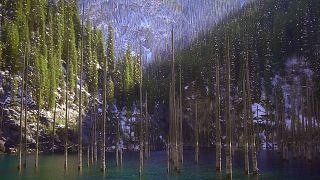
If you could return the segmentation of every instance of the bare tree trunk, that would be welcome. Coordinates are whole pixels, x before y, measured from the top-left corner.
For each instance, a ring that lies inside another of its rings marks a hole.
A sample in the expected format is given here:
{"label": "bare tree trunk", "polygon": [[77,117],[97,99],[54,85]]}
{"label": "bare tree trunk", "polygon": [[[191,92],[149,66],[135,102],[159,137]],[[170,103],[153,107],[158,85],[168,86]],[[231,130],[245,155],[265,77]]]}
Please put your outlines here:
{"label": "bare tree trunk", "polygon": [[256,150],[255,137],[254,123],[252,111],[251,106],[251,100],[250,83],[249,71],[249,67],[248,63],[249,59],[247,59],[246,64],[246,80],[247,94],[248,95],[247,99],[248,103],[248,107],[251,107],[247,109],[250,111],[248,111],[251,124],[251,134],[250,132],[251,138],[251,145],[252,161],[253,173],[257,175],[258,173],[259,175],[259,170],[257,164]]}
{"label": "bare tree trunk", "polygon": [[82,82],[83,64],[83,48],[84,42],[83,44],[84,28],[83,24],[84,22],[84,15],[85,17],[84,10],[84,5],[83,3],[82,12],[83,13],[81,25],[82,29],[81,36],[81,54],[80,71],[80,84],[79,101],[79,116],[78,125],[79,135],[78,144],[79,142],[78,151],[78,162],[79,160],[78,169],[80,171],[82,171],[83,164],[82,159],[82,129],[83,131],[82,126]]}
{"label": "bare tree trunk", "polygon": [[23,146],[22,148],[23,140],[23,128],[22,124],[23,118],[23,112],[24,106],[23,108],[24,102],[24,96],[25,80],[26,62],[26,47],[24,48],[23,65],[22,81],[21,88],[20,106],[20,129],[19,146],[19,163],[18,168],[21,173],[22,169],[22,152]]}
{"label": "bare tree trunk", "polygon": [[179,161],[182,167],[183,161],[183,116],[182,112],[183,113],[182,96],[182,69],[181,60],[180,62],[179,70],[180,76],[180,80],[179,85],[180,83],[179,89],[180,93],[179,91],[180,98],[179,96],[179,105],[180,103],[179,114],[180,114],[179,116],[180,120],[179,118],[180,124],[179,123],[180,128],[179,126],[180,143],[179,147],[180,151],[179,152],[180,156],[180,160]]}
{"label": "bare tree trunk", "polygon": [[55,102],[54,116],[53,119],[53,128],[52,126],[53,130],[52,143],[52,153],[54,153],[55,141],[55,130],[56,120],[57,106],[57,102]]}
{"label": "bare tree trunk", "polygon": [[246,81],[245,74],[243,77],[243,93],[244,111],[244,151],[245,157],[244,155],[245,161],[245,174],[248,175],[249,173],[249,150],[248,133],[248,122],[249,120],[248,115],[248,111],[247,94],[247,90],[245,85]]}
{"label": "bare tree trunk", "polygon": [[218,55],[216,58],[216,88],[215,86],[216,91],[216,95],[215,99],[216,99],[215,105],[216,107],[215,117],[216,125],[215,123],[216,129],[216,171],[220,172],[221,170],[221,133],[220,114],[220,64],[218,60]]}
{"label": "bare tree trunk", "polygon": [[118,168],[119,164],[119,120],[117,117],[117,123],[116,124],[117,128],[116,139],[116,147],[115,145],[116,149],[115,151],[116,161],[116,165]]}
{"label": "bare tree trunk", "polygon": [[64,168],[67,169],[68,167],[68,77],[69,79],[68,74],[69,58],[69,41],[67,45],[68,47],[68,49],[66,65],[66,79],[65,96],[65,112],[66,110],[65,119],[65,151],[64,153],[65,157],[65,161]]}
{"label": "bare tree trunk", "polygon": [[307,124],[307,135],[308,139],[307,144],[307,159],[308,161],[312,161],[312,156],[311,151],[312,147],[312,119],[311,110],[312,104],[310,99],[311,93],[311,89],[309,81],[307,81],[307,98],[306,96],[307,104],[307,108],[308,106],[307,113],[307,119],[308,117]]}
{"label": "bare tree trunk", "polygon": [[147,99],[148,97],[148,93],[146,90],[145,101],[145,150],[144,148],[145,152],[145,157],[148,161],[149,158],[148,154],[149,156],[148,150],[149,152],[149,125],[148,120],[149,122],[148,115],[148,103]]}
{"label": "bare tree trunk", "polygon": [[231,135],[232,137],[231,118],[231,113],[230,108],[231,110],[230,103],[230,90],[231,92],[230,85],[230,79],[231,81],[230,72],[230,68],[229,43],[229,38],[227,38],[228,43],[227,46],[227,84],[226,107],[226,116],[227,114],[226,121],[226,174],[227,178],[232,179],[232,148],[231,141],[232,143]]}
{"label": "bare tree trunk", "polygon": [[24,126],[25,137],[24,135],[25,144],[24,151],[25,149],[24,154],[24,167],[26,167],[27,157],[28,150],[27,149],[27,126],[28,126],[27,122],[28,114],[27,116],[28,110],[28,103],[27,99],[28,91],[28,59],[26,62],[25,79],[25,107],[24,107],[25,109],[24,114],[25,112],[24,120],[25,128]]}
{"label": "bare tree trunk", "polygon": [[95,101],[94,106],[94,161],[96,162],[98,161],[98,157],[97,142],[97,111],[96,109],[97,105]]}
{"label": "bare tree trunk", "polygon": [[[170,147],[168,143],[167,144],[167,174],[171,173],[170,172],[170,148],[168,147]],[[169,137],[168,140],[169,142]]]}
{"label": "bare tree trunk", "polygon": [[38,158],[39,150],[39,123],[40,119],[41,107],[41,76],[39,72],[39,78],[38,93],[38,113],[37,122],[36,143],[36,152],[35,167],[38,168],[38,164],[39,156]]}
{"label": "bare tree trunk", "polygon": [[141,46],[140,48],[140,79],[140,135],[139,142],[140,140],[139,154],[140,158],[139,165],[139,176],[141,177],[143,173],[143,118],[142,114],[143,110],[142,97],[143,96],[142,93],[142,65],[143,65],[142,61],[142,57]]}
{"label": "bare tree trunk", "polygon": [[107,74],[107,61],[105,58],[104,63],[104,68],[103,85],[103,105],[102,110],[103,108],[103,112],[102,117],[103,115],[102,122],[102,129],[103,133],[102,137],[102,158],[101,171],[104,172],[105,172],[106,166],[106,107],[107,109],[106,100],[106,86],[107,82],[106,78]]}
{"label": "bare tree trunk", "polygon": [[95,138],[94,140],[95,132],[95,106],[94,97],[92,100],[91,119],[93,118],[92,123],[91,121],[91,126],[90,141],[88,144],[88,148],[89,148],[91,152],[90,153],[90,159],[92,166],[94,162],[94,144]]}
{"label": "bare tree trunk", "polygon": [[198,101],[196,98],[195,103],[195,122],[194,126],[195,140],[195,156],[194,160],[197,165],[199,162],[199,131],[198,116]]}

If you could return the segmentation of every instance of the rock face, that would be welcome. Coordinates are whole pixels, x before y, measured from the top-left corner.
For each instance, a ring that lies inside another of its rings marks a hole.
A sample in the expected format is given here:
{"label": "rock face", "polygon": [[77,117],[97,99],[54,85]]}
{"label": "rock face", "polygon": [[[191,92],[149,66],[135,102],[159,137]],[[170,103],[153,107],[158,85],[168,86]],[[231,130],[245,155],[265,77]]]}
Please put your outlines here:
{"label": "rock face", "polygon": [[133,50],[138,47],[141,41],[144,53],[151,59],[155,53],[164,52],[170,46],[171,30],[174,26],[178,43],[176,43],[178,49],[184,47],[197,38],[199,34],[204,33],[211,29],[217,22],[221,20],[229,13],[240,8],[245,1],[243,0],[232,0],[228,1],[224,0],[94,0],[79,0],[79,6],[85,5],[85,14],[94,22],[103,29],[106,36],[108,33],[108,24],[111,23],[114,28],[115,49],[120,53],[127,48],[128,43],[132,43]]}
{"label": "rock face", "polygon": [[4,153],[5,151],[5,140],[4,142],[1,138],[0,143],[0,153]]}

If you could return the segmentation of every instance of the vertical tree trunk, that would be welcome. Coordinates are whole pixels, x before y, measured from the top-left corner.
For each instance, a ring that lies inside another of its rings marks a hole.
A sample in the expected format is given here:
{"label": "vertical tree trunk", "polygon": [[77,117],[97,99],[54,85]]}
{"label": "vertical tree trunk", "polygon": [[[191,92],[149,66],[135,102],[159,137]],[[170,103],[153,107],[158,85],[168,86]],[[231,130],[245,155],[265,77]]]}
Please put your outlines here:
{"label": "vertical tree trunk", "polygon": [[27,126],[28,126],[27,122],[28,114],[27,116],[28,110],[28,100],[27,102],[28,88],[28,60],[26,62],[25,79],[25,107],[24,107],[25,109],[24,114],[25,112],[24,121],[25,126],[24,129],[25,137],[24,135],[25,145],[24,150],[25,148],[24,155],[24,167],[26,167],[27,155],[28,151],[27,146]]}
{"label": "vertical tree trunk", "polygon": [[88,143],[87,152],[87,167],[91,166],[90,165],[90,146]]}
{"label": "vertical tree trunk", "polygon": [[41,76],[39,72],[39,78],[38,93],[38,112],[37,123],[36,127],[37,125],[36,136],[36,152],[35,167],[38,168],[38,162],[39,156],[38,158],[39,150],[39,123],[40,119],[41,107]]}
{"label": "vertical tree trunk", "polygon": [[82,27],[81,34],[81,54],[80,71],[80,84],[79,101],[79,116],[78,125],[79,135],[78,144],[79,142],[78,151],[78,162],[79,160],[78,169],[80,171],[82,171],[83,162],[82,161],[82,125],[82,82],[83,64],[83,48],[84,42],[83,44],[84,28],[83,24],[84,22],[84,15],[85,17],[84,10],[84,3],[82,8],[83,17],[82,15],[81,29]]}
{"label": "vertical tree trunk", "polygon": [[227,178],[233,179],[232,178],[232,148],[231,141],[232,143],[231,135],[232,137],[231,117],[231,113],[230,108],[231,110],[230,103],[230,90],[231,92],[230,85],[230,78],[231,80],[230,73],[230,68],[229,43],[229,38],[227,38],[227,61],[227,75],[226,81],[227,79],[227,84],[226,91],[227,89],[226,102],[226,116],[227,114],[226,121],[226,174]]}
{"label": "vertical tree trunk", "polygon": [[[248,116],[248,112],[247,95],[247,90],[245,85],[246,81],[245,74],[243,77],[243,93],[244,111],[244,143],[244,147],[245,169],[245,174],[248,175],[249,173],[249,151],[248,134],[248,120],[249,120]],[[247,58],[246,61],[248,60]]]}
{"label": "vertical tree trunk", "polygon": [[97,105],[95,101],[94,106],[94,161],[96,162],[98,161],[98,157],[97,142],[97,111],[96,109]]}
{"label": "vertical tree trunk", "polygon": [[148,102],[147,100],[148,96],[148,92],[146,89],[145,102],[145,150],[144,148],[145,152],[145,157],[148,161],[149,157],[148,154],[149,156],[148,150],[149,152],[149,125],[148,120],[149,122],[148,115]]}
{"label": "vertical tree trunk", "polygon": [[101,171],[104,172],[105,172],[106,166],[106,132],[105,133],[106,127],[106,111],[107,107],[106,102],[106,86],[107,82],[106,78],[107,74],[107,61],[108,60],[104,59],[104,68],[103,85],[103,105],[102,110],[103,108],[103,112],[102,117],[103,115],[102,122],[102,132],[103,130],[102,137],[102,150],[101,154],[102,156]]}
{"label": "vertical tree trunk", "polygon": [[24,102],[24,94],[25,80],[26,62],[26,47],[24,48],[23,65],[22,80],[21,89],[20,106],[20,123],[19,146],[19,163],[18,168],[21,173],[22,167],[22,154],[23,146],[22,148],[23,140],[23,128],[22,124],[23,118],[23,112],[24,106],[23,108]]}
{"label": "vertical tree trunk", "polygon": [[247,94],[248,110],[249,115],[247,116],[250,118],[251,128],[250,132],[251,138],[251,147],[252,159],[252,163],[253,173],[255,174],[259,174],[259,170],[257,164],[256,149],[255,138],[254,123],[252,111],[251,106],[251,98],[250,85],[249,68],[249,64],[248,66],[249,60],[248,58],[245,65],[246,67],[246,82]]}
{"label": "vertical tree trunk", "polygon": [[117,120],[116,127],[117,125],[116,129],[117,127],[116,138],[116,143],[115,147],[116,147],[115,153],[116,159],[116,165],[118,168],[119,164],[119,120],[117,117]]}
{"label": "vertical tree trunk", "polygon": [[142,99],[142,68],[143,63],[142,62],[142,57],[141,46],[140,48],[140,79],[140,135],[139,142],[140,140],[139,155],[140,159],[139,164],[139,175],[141,178],[143,171],[143,118],[142,114],[143,110]]}
{"label": "vertical tree trunk", "polygon": [[57,102],[55,102],[54,114],[53,121],[53,128],[52,126],[53,130],[52,143],[52,153],[54,153],[55,143],[55,130],[56,120],[57,106]]}
{"label": "vertical tree trunk", "polygon": [[94,133],[95,129],[94,125],[95,127],[95,106],[94,97],[92,101],[91,117],[92,121],[91,122],[91,129],[90,138],[90,142],[88,144],[90,145],[88,145],[90,149],[91,150],[90,155],[91,164],[93,165],[94,161],[94,137],[95,139],[94,135],[95,135]]}
{"label": "vertical tree trunk", "polygon": [[196,98],[195,103],[195,121],[194,125],[195,141],[195,156],[194,160],[197,165],[199,162],[199,131],[198,116],[198,101]]}
{"label": "vertical tree trunk", "polygon": [[65,96],[65,112],[66,110],[65,115],[65,150],[64,154],[65,156],[65,161],[64,168],[67,169],[68,167],[68,77],[69,79],[68,74],[69,58],[69,41],[67,45],[68,47],[68,49],[66,65],[66,79]]}
{"label": "vertical tree trunk", "polygon": [[180,119],[179,120],[180,122],[179,127],[180,125],[179,129],[180,143],[179,147],[180,147],[179,155],[180,153],[180,161],[179,159],[181,166],[183,162],[183,116],[182,112],[183,113],[182,96],[182,70],[181,59],[180,61],[179,71],[180,75],[179,88],[180,93],[179,91],[180,98],[179,96],[179,102],[180,106],[179,111],[179,115]]}
{"label": "vertical tree trunk", "polygon": [[215,101],[216,110],[215,114],[216,138],[216,171],[220,172],[221,170],[221,133],[220,114],[220,67],[218,59],[218,55],[216,58],[216,80],[215,84],[216,94]]}
{"label": "vertical tree trunk", "polygon": [[312,118],[311,111],[312,107],[311,98],[311,89],[309,81],[307,79],[307,98],[306,96],[307,102],[307,115],[306,117],[308,118],[307,123],[307,135],[308,139],[307,144],[307,160],[310,161],[312,160],[312,156],[311,152],[312,146]]}

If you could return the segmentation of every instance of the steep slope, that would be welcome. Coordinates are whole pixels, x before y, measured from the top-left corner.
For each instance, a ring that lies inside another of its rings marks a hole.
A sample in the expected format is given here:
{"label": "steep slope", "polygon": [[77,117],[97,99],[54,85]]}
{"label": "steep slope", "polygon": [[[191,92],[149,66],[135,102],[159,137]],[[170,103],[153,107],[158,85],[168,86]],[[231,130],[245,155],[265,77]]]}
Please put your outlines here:
{"label": "steep slope", "polygon": [[103,28],[106,36],[108,23],[113,24],[115,31],[115,45],[119,55],[127,47],[128,43],[132,43],[136,50],[139,46],[140,41],[149,60],[155,52],[164,52],[170,43],[170,35],[172,26],[174,27],[176,36],[179,40],[178,48],[184,48],[200,34],[206,32],[227,15],[232,12],[239,9],[244,2],[243,0],[214,0],[216,1],[208,0],[158,0],[97,0],[93,1],[85,0],[80,0],[79,7],[85,6],[85,16],[89,17],[99,26]]}

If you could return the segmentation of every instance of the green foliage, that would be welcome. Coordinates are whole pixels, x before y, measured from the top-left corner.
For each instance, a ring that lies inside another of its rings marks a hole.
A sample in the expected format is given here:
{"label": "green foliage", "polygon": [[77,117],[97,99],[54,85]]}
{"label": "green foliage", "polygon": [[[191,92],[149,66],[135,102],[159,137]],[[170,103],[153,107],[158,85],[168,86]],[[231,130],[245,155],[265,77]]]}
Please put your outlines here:
{"label": "green foliage", "polygon": [[16,96],[18,92],[18,78],[17,76],[13,76],[12,81],[12,85],[11,98],[12,98],[11,100],[12,104],[16,104]]}
{"label": "green foliage", "polygon": [[125,103],[127,106],[127,108],[130,108],[132,104],[132,101],[133,97],[131,96],[133,87],[133,65],[132,61],[131,48],[130,43],[129,45],[126,53],[124,56],[122,69],[123,69],[122,73],[123,91],[125,98]]}
{"label": "green foliage", "polygon": [[113,66],[115,66],[114,59],[115,55],[114,54],[114,46],[113,33],[113,29],[111,24],[109,24],[108,28],[108,32],[107,49],[107,56],[108,68],[109,76],[113,77],[111,78],[113,79],[115,67]]}
{"label": "green foliage", "polygon": [[109,77],[107,84],[107,101],[113,103],[114,101],[114,84],[112,79],[110,78]]}
{"label": "green foliage", "polygon": [[19,42],[20,44],[19,37],[19,33],[17,25],[13,22],[11,22],[6,20],[4,21],[3,32],[3,36],[2,38],[5,45],[3,49],[3,56],[5,67],[13,74],[17,74],[21,66],[22,65],[20,60],[19,59]]}
{"label": "green foliage", "polygon": [[[242,79],[241,72],[241,68],[246,51],[248,51],[251,91],[253,102],[260,102],[262,90],[263,89],[268,99],[274,90],[271,79],[276,74],[284,75],[286,60],[292,56],[305,57],[307,62],[315,73],[314,78],[320,95],[320,81],[317,80],[320,76],[319,46],[320,38],[319,32],[320,22],[319,18],[315,18],[320,15],[320,3],[316,0],[308,0],[304,1],[298,0],[270,0],[260,5],[254,4],[248,4],[241,10],[226,18],[207,34],[199,36],[189,47],[181,51],[176,54],[176,62],[182,60],[183,76],[185,85],[190,85],[195,82],[195,86],[199,88],[203,95],[206,95],[206,88],[209,87],[209,95],[214,93],[213,83],[212,79],[214,72],[213,58],[218,58],[223,70],[226,65],[226,35],[230,39],[230,51],[232,86],[232,93],[236,93],[237,89],[241,89]],[[167,78],[170,74],[170,65],[171,61],[162,60],[162,63],[154,62],[151,67],[152,70],[148,71],[149,75],[150,86],[155,87],[160,83],[161,86],[158,91],[155,91],[149,96],[160,97],[164,94],[161,90],[168,92],[169,82]],[[161,99],[168,100],[167,95]],[[170,59],[170,57],[163,57],[163,59]]]}
{"label": "green foliage", "polygon": [[70,5],[68,5],[66,9],[67,10],[67,14],[65,20],[65,28],[64,32],[65,32],[64,36],[63,51],[62,56],[65,62],[65,68],[68,68],[68,89],[72,92],[74,92],[75,88],[76,80],[78,72],[77,70],[78,62],[78,52],[76,46],[74,27],[73,21],[70,15],[71,9]]}
{"label": "green foliage", "polygon": [[47,24],[48,30],[46,38],[47,42],[48,54],[48,85],[49,83],[48,90],[48,108],[51,109],[53,108],[56,100],[56,95],[58,80],[56,76],[57,72],[57,61],[54,49],[54,43],[53,36],[54,38],[53,31],[53,18],[52,14],[53,8],[51,3],[48,8],[49,8],[47,16]]}
{"label": "green foliage", "polygon": [[114,58],[115,58],[114,52],[114,48],[113,31],[112,26],[113,25],[109,24],[108,28],[108,32],[107,49],[107,62],[108,72],[107,77],[108,75],[107,93],[107,97],[109,101],[114,102],[114,92],[115,88],[113,80],[114,82],[115,78],[115,62]]}
{"label": "green foliage", "polygon": [[91,43],[92,47],[91,46],[92,52],[92,60],[89,66],[89,71],[88,82],[89,88],[88,86],[89,92],[92,96],[92,98],[95,98],[97,94],[98,88],[98,70],[99,66],[97,56],[97,51],[98,33],[96,25],[95,24],[92,34],[92,39]]}

